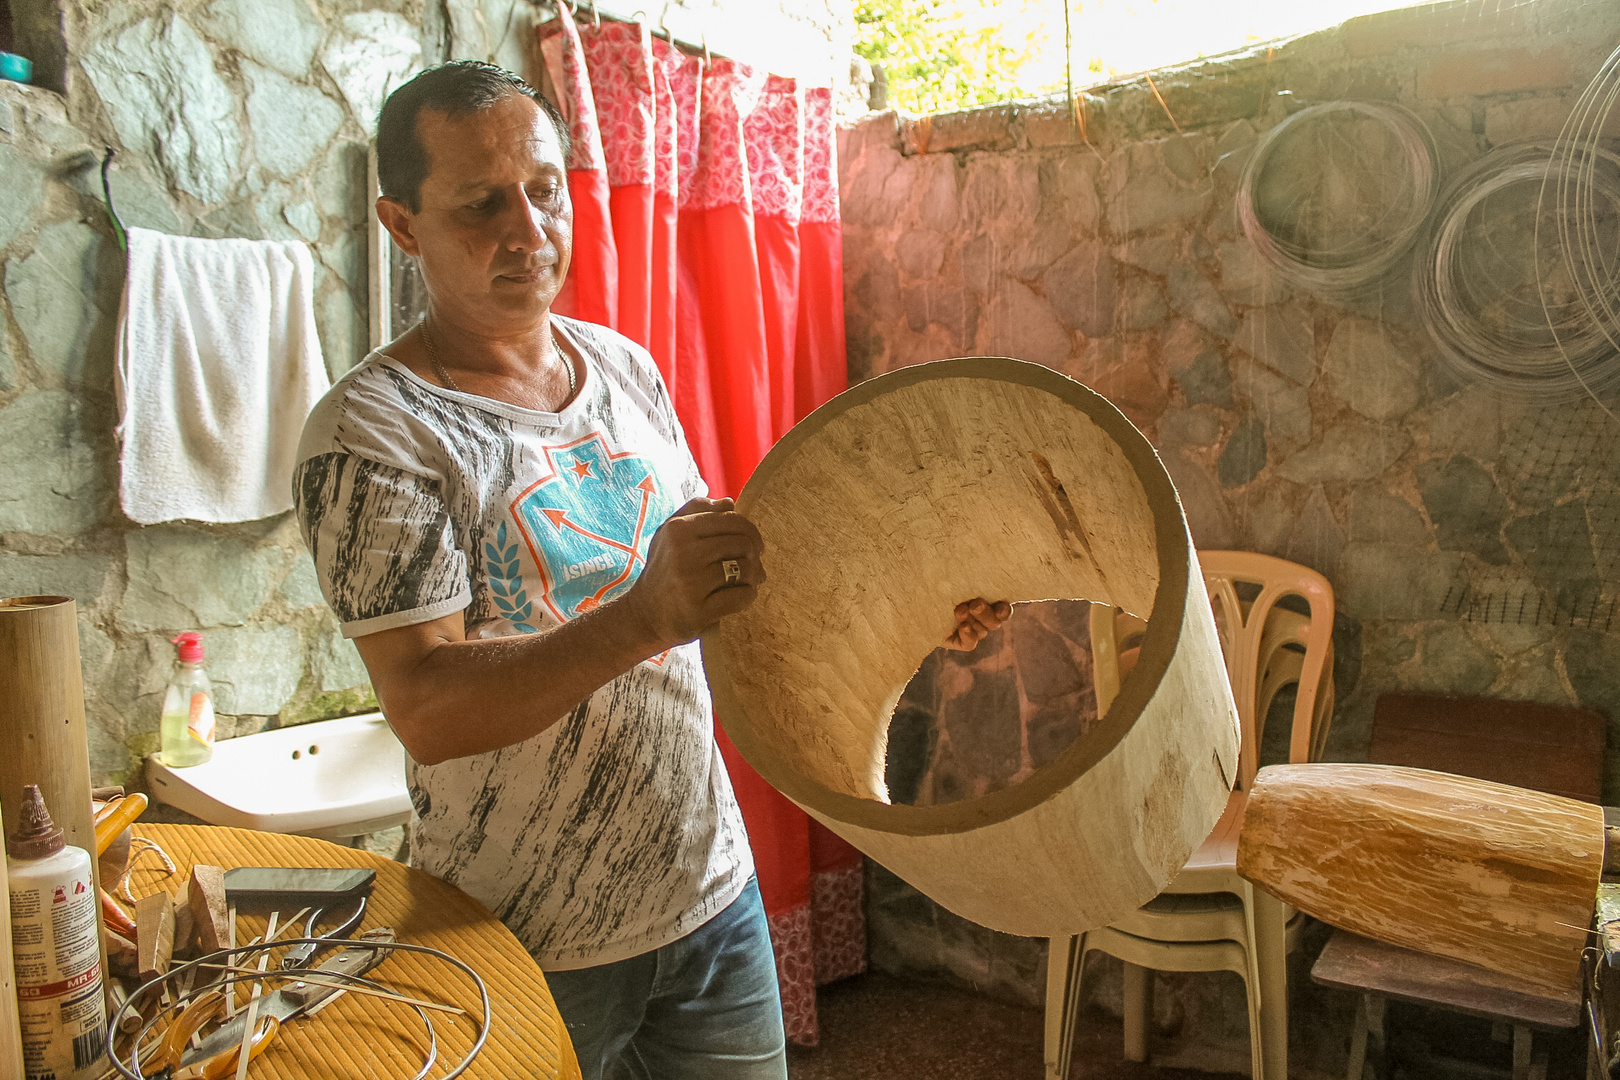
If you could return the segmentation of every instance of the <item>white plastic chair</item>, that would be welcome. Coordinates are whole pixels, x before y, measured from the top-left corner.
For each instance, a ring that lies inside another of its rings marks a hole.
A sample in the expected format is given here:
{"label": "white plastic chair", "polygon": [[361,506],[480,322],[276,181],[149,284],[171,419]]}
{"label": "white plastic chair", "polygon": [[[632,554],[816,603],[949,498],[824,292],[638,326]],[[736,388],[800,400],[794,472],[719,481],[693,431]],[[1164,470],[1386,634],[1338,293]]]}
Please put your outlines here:
{"label": "white plastic chair", "polygon": [[[1290,734],[1289,762],[1317,760],[1324,745],[1333,705],[1331,636],[1334,608],[1331,586],[1318,572],[1281,559],[1249,552],[1208,551],[1199,553],[1239,714],[1242,739],[1237,783],[1219,823],[1162,895],[1108,928],[1050,942],[1046,1019],[1047,1080],[1067,1080],[1076,1022],[1083,1001],[1082,980],[1085,953],[1099,949],[1124,961],[1125,1057],[1147,1060],[1151,1004],[1151,970],[1184,971],[1232,970],[1244,978],[1249,1011],[1253,1075],[1259,1080],[1287,1080],[1287,1013],[1286,956],[1298,945],[1305,917],[1236,874],[1236,850],[1248,791],[1256,771],[1265,718],[1277,693],[1291,683],[1299,685]],[[1090,625],[1099,716],[1107,711],[1135,660],[1135,639],[1145,624],[1129,615],[1094,603]],[[1275,605],[1286,596],[1299,596],[1309,604],[1309,616]]]}

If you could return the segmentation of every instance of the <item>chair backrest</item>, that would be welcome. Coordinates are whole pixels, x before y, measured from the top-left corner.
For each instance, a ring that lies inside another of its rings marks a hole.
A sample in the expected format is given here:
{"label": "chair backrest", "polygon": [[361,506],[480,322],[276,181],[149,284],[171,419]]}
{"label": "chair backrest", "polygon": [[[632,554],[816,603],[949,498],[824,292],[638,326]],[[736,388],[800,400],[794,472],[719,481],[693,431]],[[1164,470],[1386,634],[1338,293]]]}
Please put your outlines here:
{"label": "chair backrest", "polygon": [[[1267,711],[1276,694],[1290,682],[1298,685],[1290,738],[1289,762],[1304,763],[1320,757],[1333,703],[1331,670],[1334,603],[1331,585],[1317,571],[1279,558],[1241,551],[1202,551],[1198,554],[1215,617],[1242,731],[1238,786],[1246,791],[1258,768],[1258,753]],[[1106,711],[1133,662],[1128,638],[1145,625],[1139,619],[1102,604],[1093,604],[1090,624],[1099,716]],[[1276,605],[1289,595],[1302,598],[1309,607],[1309,615]]]}

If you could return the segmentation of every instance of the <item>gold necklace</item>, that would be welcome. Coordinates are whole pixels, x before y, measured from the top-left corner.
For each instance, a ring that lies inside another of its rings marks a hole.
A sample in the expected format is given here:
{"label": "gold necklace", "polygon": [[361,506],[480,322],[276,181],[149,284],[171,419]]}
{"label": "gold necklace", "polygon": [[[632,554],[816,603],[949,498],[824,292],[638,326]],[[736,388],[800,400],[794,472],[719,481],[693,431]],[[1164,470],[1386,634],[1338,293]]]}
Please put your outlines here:
{"label": "gold necklace", "polygon": [[[429,355],[430,362],[437,377],[450,389],[459,393],[464,393],[441,362],[425,314],[420,323],[423,340]],[[564,363],[568,378],[568,399],[572,398],[577,389],[577,379],[574,366],[563,350],[554,326],[551,330],[554,348],[558,356]]]}

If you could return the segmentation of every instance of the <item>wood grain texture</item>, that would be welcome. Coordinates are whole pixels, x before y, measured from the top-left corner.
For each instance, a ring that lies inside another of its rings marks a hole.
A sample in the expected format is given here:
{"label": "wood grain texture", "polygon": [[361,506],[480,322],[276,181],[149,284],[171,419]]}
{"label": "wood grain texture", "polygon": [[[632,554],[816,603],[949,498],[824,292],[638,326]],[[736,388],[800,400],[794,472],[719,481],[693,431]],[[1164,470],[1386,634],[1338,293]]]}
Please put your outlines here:
{"label": "wood grain texture", "polygon": [[1601,803],[1607,724],[1604,715],[1592,709],[1462,695],[1416,692],[1392,692],[1379,695],[1375,706],[1369,761],[1424,768],[1508,784],[1594,803]]}
{"label": "wood grain texture", "polygon": [[[0,1076],[23,1076],[23,1066],[19,1011],[15,973],[10,918],[8,878],[5,859],[0,856]],[[4,810],[0,808],[0,838],[5,835]]]}
{"label": "wood grain texture", "polygon": [[193,932],[197,939],[199,952],[206,954],[223,948],[229,939],[228,907],[223,878],[224,868],[198,863],[192,867],[186,886],[186,903],[192,914]]}
{"label": "wood grain texture", "polygon": [[1296,907],[1332,925],[1380,941],[1476,964],[1559,993],[1579,984],[1580,955],[1593,914],[1604,854],[1603,810],[1586,803],[1506,785],[1413,768],[1374,765],[1314,764],[1262,768],[1250,794],[1238,851],[1238,873]]}
{"label": "wood grain texture", "polygon": [[[76,606],[72,599],[59,596],[31,596],[0,599],[0,748],[0,802],[13,817],[20,808],[24,785],[37,783],[55,824],[64,830],[66,844],[89,851],[95,885],[101,886],[91,800],[90,772]],[[107,957],[103,946],[101,957],[104,972]],[[101,914],[97,905],[97,927],[101,928]]]}
{"label": "wood grain texture", "polygon": [[139,898],[136,906],[135,917],[137,928],[137,972],[143,982],[168,972],[175,945],[175,910],[172,898],[167,892],[159,891]]}
{"label": "wood grain texture", "polygon": [[[912,367],[865,382],[817,410],[778,444],[754,473],[738,503],[764,534],[769,578],[750,610],[722,621],[702,641],[717,716],[743,755],[768,781],[840,835],[948,908],[985,926],[1028,936],[1069,935],[1093,929],[1136,909],[1163,888],[1217,821],[1237,772],[1237,719],[1202,578],[1175,491],[1149,444],[1104,398],[1044,367],[1001,358],[973,358]],[[1087,599],[1111,604],[1149,618],[1141,656],[1106,715],[1057,758],[1020,784],[972,799],[935,806],[891,805],[883,781],[888,728],[895,703],[923,659],[954,628],[953,605],[974,596],[1008,600]]]}
{"label": "wood grain texture", "polygon": [[1556,992],[1527,988],[1519,979],[1473,964],[1384,943],[1337,929],[1312,967],[1311,977],[1316,983],[1340,989],[1373,992],[1406,1002],[1429,1005],[1488,1019],[1503,1019],[1547,1030],[1565,1030],[1580,1026],[1582,995],[1578,982]]}

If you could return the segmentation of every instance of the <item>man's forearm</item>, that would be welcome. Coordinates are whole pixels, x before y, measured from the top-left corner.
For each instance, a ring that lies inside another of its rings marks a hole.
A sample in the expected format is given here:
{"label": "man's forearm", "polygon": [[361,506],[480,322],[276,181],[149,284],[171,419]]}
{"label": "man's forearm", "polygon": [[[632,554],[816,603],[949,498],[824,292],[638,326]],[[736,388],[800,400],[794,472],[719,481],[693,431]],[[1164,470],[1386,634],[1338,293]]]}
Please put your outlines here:
{"label": "man's forearm", "polygon": [[669,646],[655,640],[631,604],[621,599],[544,633],[467,641],[450,631],[406,665],[374,680],[387,717],[413,758],[424,765],[490,751],[524,741],[552,725],[606,683]]}

